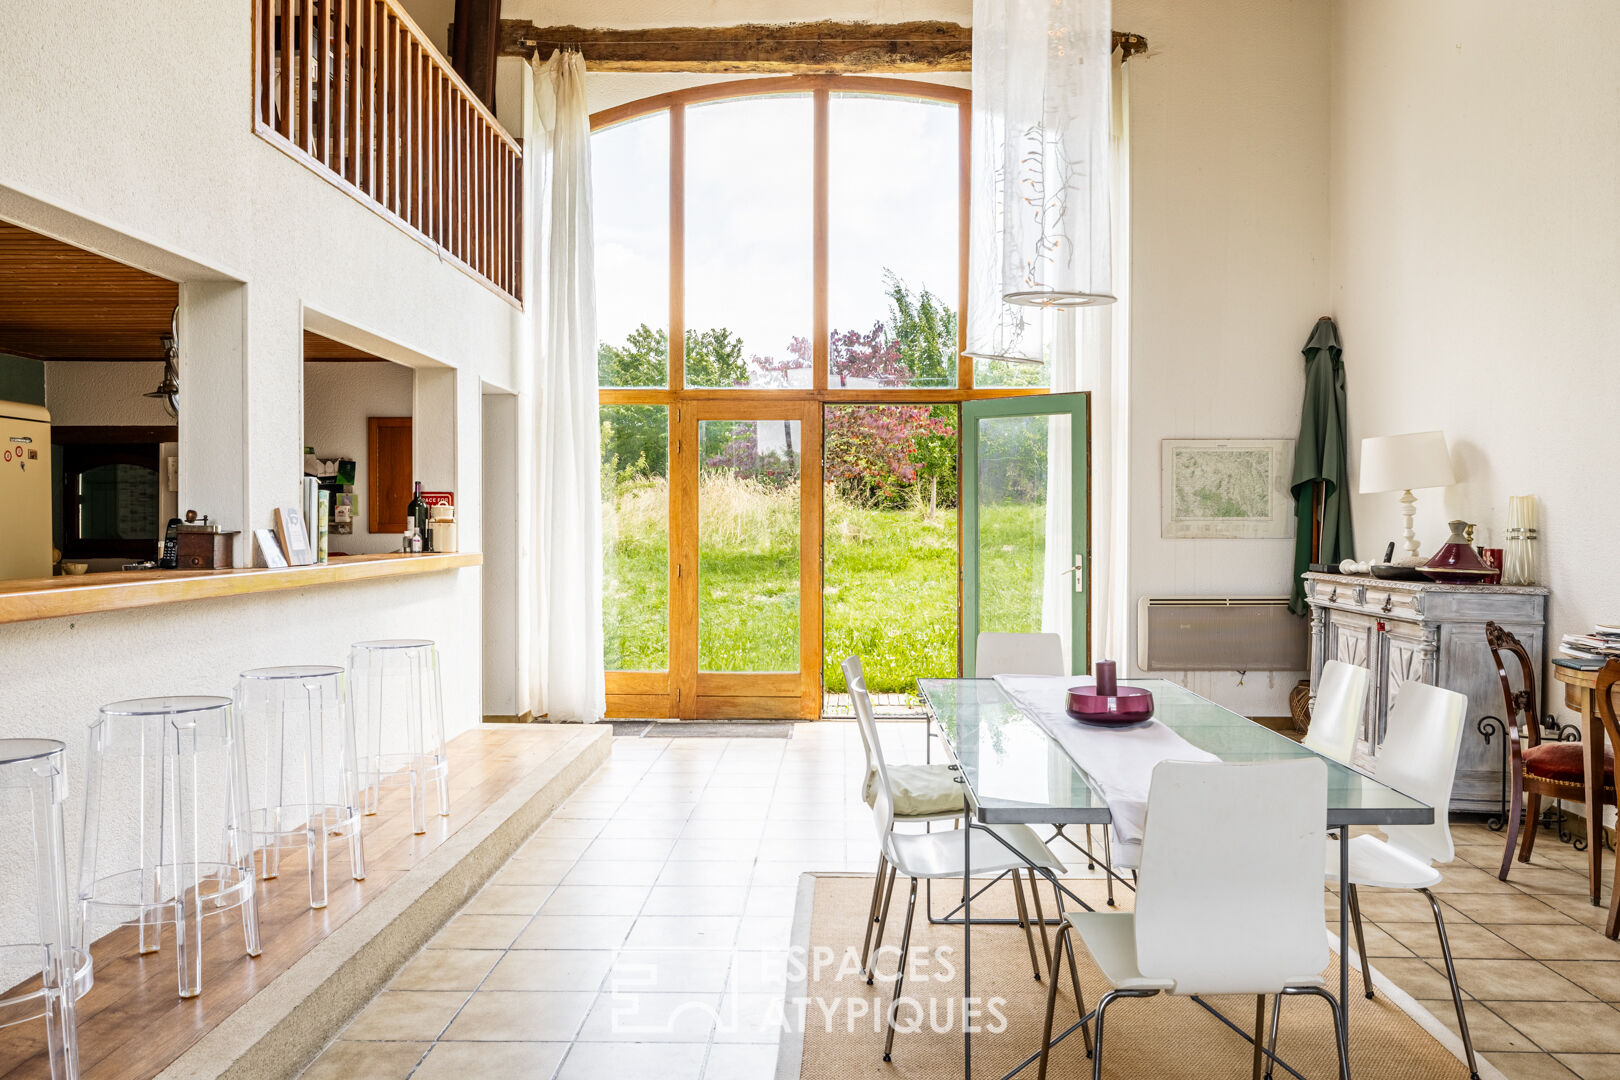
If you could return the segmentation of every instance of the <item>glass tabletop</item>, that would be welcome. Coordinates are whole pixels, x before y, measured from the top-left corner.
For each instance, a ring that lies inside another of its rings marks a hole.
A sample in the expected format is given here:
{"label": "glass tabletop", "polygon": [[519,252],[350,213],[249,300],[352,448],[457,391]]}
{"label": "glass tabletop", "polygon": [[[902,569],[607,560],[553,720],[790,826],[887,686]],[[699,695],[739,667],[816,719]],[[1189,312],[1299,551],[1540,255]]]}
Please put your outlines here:
{"label": "glass tabletop", "polygon": [[[1102,824],[1111,821],[1107,805],[1094,790],[1081,766],[990,679],[921,679],[919,683],[926,706],[949,751],[965,777],[979,821],[986,823]],[[1314,751],[1165,679],[1128,680],[1153,692],[1156,717],[1187,741],[1227,762],[1251,763],[1314,756]],[[1328,827],[1352,825],[1427,824],[1434,818],[1430,807],[1340,763],[1324,758],[1329,770]]]}

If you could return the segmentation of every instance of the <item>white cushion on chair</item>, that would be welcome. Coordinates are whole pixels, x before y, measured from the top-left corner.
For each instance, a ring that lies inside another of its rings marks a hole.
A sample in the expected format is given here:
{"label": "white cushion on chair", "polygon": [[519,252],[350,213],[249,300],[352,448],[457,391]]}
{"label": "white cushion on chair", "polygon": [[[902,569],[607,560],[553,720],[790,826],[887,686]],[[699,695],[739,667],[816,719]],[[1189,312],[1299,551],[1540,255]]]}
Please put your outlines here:
{"label": "white cushion on chair", "polygon": [[[888,764],[890,786],[896,817],[923,817],[942,814],[960,814],[964,809],[963,785],[956,782],[957,773],[944,764]],[[862,795],[867,806],[873,805],[876,797],[877,772],[874,768],[868,771]]]}

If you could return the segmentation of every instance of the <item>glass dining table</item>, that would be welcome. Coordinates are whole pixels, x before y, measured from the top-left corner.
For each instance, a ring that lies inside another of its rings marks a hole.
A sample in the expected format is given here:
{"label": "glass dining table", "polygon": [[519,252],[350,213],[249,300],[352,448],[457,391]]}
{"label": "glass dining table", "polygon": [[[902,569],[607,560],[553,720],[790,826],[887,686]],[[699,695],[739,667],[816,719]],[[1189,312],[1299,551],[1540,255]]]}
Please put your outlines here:
{"label": "glass dining table", "polygon": [[[972,830],[1000,824],[1109,825],[1110,810],[1084,768],[991,679],[920,679],[921,695],[938,737],[965,786],[964,843]],[[1255,763],[1315,756],[1313,750],[1165,679],[1120,680],[1152,691],[1156,718],[1191,744],[1229,763]],[[1327,829],[1407,824],[1429,824],[1435,819],[1433,808],[1336,761],[1324,758],[1328,767]],[[964,1002],[971,1002],[971,887],[964,874],[962,903]],[[1337,1006],[1347,1026],[1348,964],[1341,962]],[[1349,915],[1345,889],[1339,891],[1339,941],[1347,942]],[[964,1023],[964,1077],[971,1078],[971,1027]],[[1340,881],[1348,878],[1348,845],[1340,845]]]}

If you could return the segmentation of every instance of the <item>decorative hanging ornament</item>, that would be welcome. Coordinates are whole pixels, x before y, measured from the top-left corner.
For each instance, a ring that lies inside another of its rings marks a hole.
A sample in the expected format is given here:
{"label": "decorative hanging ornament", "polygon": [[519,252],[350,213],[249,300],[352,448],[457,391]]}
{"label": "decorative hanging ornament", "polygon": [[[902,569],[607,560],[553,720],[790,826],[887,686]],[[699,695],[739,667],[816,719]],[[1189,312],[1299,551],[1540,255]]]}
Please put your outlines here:
{"label": "decorative hanging ornament", "polygon": [[1111,0],[975,0],[973,22],[971,227],[967,355],[1035,365],[1045,363],[1051,329],[1041,310],[1064,311],[1113,303],[1110,236]]}

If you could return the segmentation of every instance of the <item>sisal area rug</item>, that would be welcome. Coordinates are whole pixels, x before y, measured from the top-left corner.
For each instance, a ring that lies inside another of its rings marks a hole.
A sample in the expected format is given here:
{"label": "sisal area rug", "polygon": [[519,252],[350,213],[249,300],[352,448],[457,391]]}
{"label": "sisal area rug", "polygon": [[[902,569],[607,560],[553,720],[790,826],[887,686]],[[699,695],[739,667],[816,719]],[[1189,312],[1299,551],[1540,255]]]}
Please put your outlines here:
{"label": "sisal area rug", "polygon": [[[921,887],[892,1063],[883,1062],[883,1017],[891,996],[907,887],[897,879],[877,984],[869,988],[857,974],[872,877],[805,875],[800,885],[788,1011],[803,1010],[784,1042],[776,1080],[949,1080],[962,1072],[961,927],[930,925],[924,917]],[[1120,999],[1108,1010],[1103,1075],[1110,1078],[1250,1077],[1253,1049],[1248,1041],[1190,998],[1161,995],[1145,999]],[[981,926],[973,931],[973,995],[978,1000],[972,1074],[977,1078],[996,1079],[1039,1049],[1048,984],[1034,980],[1024,933],[1016,926]],[[1352,968],[1350,1027],[1352,1076],[1369,1080],[1468,1080],[1459,1041],[1427,1012],[1374,973],[1376,998],[1365,1000],[1359,970]],[[1330,1007],[1319,997],[1288,998],[1283,1005],[1278,1055],[1308,1080],[1338,1076]],[[1049,1077],[1091,1077],[1091,1067],[1077,1031],[1053,1051]],[[1254,1029],[1254,997],[1213,997],[1207,1002],[1245,1030]],[[975,916],[1011,916],[1016,912],[1010,885],[1004,881],[974,905]],[[1079,1016],[1067,972],[1061,979],[1053,1031],[1061,1031]],[[1077,972],[1089,1007],[1107,987],[1081,947]],[[1095,909],[1104,910],[1100,882],[1069,882]],[[942,883],[934,888],[936,914],[943,914],[951,887]],[[1338,973],[1336,952],[1327,978],[1336,994]],[[1481,1059],[1481,1075],[1488,1080],[1502,1076]],[[1052,917],[1051,887],[1042,885],[1045,910]],[[1034,1079],[1036,1065],[1018,1075]]]}

